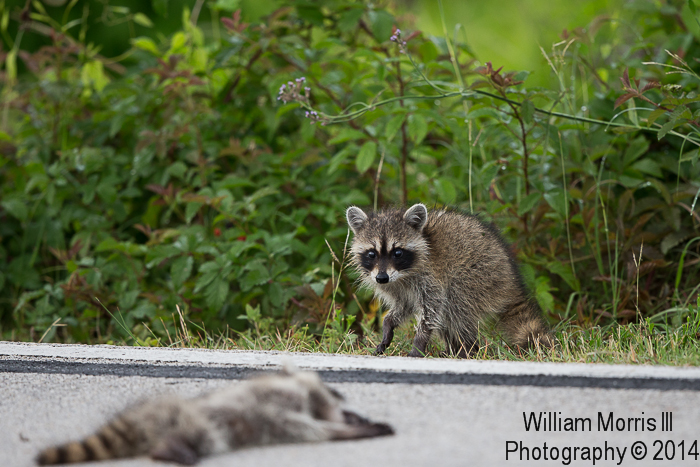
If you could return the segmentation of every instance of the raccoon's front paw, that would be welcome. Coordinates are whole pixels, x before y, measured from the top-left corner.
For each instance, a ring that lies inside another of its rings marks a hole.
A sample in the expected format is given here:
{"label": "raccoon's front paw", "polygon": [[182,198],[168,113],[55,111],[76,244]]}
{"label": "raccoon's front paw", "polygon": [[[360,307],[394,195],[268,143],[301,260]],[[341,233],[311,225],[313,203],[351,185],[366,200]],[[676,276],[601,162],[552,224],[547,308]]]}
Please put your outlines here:
{"label": "raccoon's front paw", "polygon": [[385,344],[379,344],[376,348],[373,353],[376,356],[378,356],[383,354],[387,347]]}
{"label": "raccoon's front paw", "polygon": [[414,347],[408,355],[410,357],[418,358],[422,358],[425,357],[425,354],[419,350],[415,348]]}

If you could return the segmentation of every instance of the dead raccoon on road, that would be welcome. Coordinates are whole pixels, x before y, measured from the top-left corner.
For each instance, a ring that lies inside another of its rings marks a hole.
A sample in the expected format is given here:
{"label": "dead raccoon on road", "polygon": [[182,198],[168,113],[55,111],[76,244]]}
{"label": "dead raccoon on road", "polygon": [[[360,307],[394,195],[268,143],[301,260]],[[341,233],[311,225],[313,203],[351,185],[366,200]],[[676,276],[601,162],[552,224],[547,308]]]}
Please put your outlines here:
{"label": "dead raccoon on road", "polygon": [[391,343],[395,328],[412,316],[417,316],[416,336],[409,356],[423,356],[431,335],[435,332],[445,341],[450,352],[463,358],[475,351],[479,321],[486,317],[495,316],[510,343],[524,348],[537,341],[551,348],[553,340],[542,318],[540,307],[529,295],[509,247],[493,224],[483,222],[478,217],[444,209],[428,211],[424,204],[416,204],[404,212],[396,209],[388,209],[367,214],[357,207],[348,208],[346,214],[348,224],[354,234],[351,250],[352,262],[360,273],[360,283],[373,290],[389,310],[383,322],[383,339],[376,349],[376,354],[382,354]]}
{"label": "dead raccoon on road", "polygon": [[194,399],[184,399],[169,397],[142,403],[122,413],[85,440],[43,450],[36,460],[41,465],[62,464],[150,455],[154,459],[189,465],[195,464],[199,458],[248,446],[286,443],[366,438],[393,434],[393,429],[388,424],[374,423],[341,407],[342,396],[323,384],[316,373],[294,371],[288,368],[282,374],[251,379]]}

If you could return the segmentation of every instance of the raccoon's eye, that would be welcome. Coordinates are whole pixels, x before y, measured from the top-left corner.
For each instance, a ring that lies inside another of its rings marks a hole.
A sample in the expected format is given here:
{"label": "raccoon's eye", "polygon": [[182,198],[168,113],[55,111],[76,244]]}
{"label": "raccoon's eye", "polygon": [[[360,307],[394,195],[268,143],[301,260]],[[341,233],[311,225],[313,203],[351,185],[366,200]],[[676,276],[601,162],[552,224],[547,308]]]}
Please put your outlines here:
{"label": "raccoon's eye", "polygon": [[372,259],[376,258],[376,252],[374,250],[370,250],[367,254],[368,258]]}
{"label": "raccoon's eye", "polygon": [[394,250],[394,256],[397,258],[401,257],[403,253],[402,249],[398,248]]}

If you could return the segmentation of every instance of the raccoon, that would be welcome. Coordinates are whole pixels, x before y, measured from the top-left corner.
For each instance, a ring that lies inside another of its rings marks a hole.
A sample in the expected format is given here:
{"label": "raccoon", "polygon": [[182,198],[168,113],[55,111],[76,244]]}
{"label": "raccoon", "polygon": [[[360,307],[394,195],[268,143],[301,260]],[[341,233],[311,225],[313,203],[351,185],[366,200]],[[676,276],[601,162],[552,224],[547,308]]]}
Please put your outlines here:
{"label": "raccoon", "polygon": [[508,244],[504,241],[495,225],[481,221],[478,216],[464,214],[448,209],[427,210],[424,204],[416,204],[406,210],[388,209],[368,214],[354,205],[346,210],[347,223],[354,234],[350,252],[352,264],[359,270],[359,283],[372,289],[388,310],[383,323],[383,337],[374,354],[382,354],[392,342],[395,328],[412,316],[417,316],[416,334],[409,357],[423,356],[433,332],[444,340],[450,353],[465,358],[477,350],[478,324],[484,318],[494,315],[510,343],[520,347],[527,347],[537,341],[548,347],[553,347],[553,339],[543,319],[540,307],[529,295]]}
{"label": "raccoon", "polygon": [[200,458],[248,446],[288,443],[366,438],[393,434],[392,426],[382,423],[374,423],[342,406],[343,397],[336,391],[324,385],[317,374],[288,368],[282,374],[255,378],[190,400],[173,397],[143,402],[122,413],[84,440],[46,449],[36,458],[39,465],[73,463],[150,455],[153,459],[191,465],[197,463]]}

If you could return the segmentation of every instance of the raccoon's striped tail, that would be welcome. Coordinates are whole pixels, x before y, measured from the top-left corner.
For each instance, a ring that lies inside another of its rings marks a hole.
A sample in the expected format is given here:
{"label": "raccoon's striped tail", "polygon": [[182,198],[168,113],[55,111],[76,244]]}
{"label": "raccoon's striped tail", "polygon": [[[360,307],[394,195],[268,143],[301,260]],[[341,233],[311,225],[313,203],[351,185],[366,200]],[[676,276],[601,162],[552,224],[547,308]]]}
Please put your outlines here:
{"label": "raccoon's striped tail", "polygon": [[39,465],[48,465],[77,463],[129,457],[137,455],[136,448],[136,434],[131,430],[126,422],[120,419],[116,419],[103,427],[96,433],[82,440],[46,449],[39,454],[36,460]]}
{"label": "raccoon's striped tail", "polygon": [[518,304],[513,307],[500,316],[499,326],[505,333],[510,343],[521,348],[525,348],[534,347],[537,342],[541,347],[553,348],[555,345],[555,340],[548,327],[543,320],[541,309],[534,299],[529,299]]}

